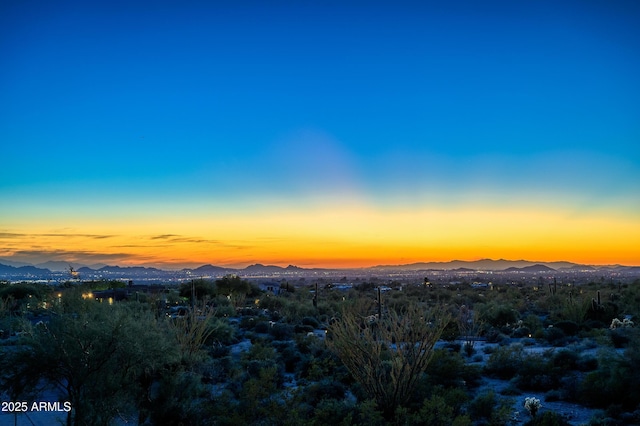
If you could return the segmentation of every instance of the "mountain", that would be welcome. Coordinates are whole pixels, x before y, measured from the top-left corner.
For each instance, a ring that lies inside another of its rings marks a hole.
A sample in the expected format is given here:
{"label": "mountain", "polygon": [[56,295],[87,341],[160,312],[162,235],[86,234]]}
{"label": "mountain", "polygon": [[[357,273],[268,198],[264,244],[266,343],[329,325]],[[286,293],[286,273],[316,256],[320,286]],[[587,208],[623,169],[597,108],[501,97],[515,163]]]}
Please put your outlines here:
{"label": "mountain", "polygon": [[105,266],[97,270],[98,272],[121,273],[128,273],[161,272],[166,272],[157,268],[138,266],[123,267],[117,266]]}
{"label": "mountain", "polygon": [[512,267],[508,268],[503,271],[507,272],[526,272],[530,273],[551,272],[555,272],[556,270],[545,265],[539,264],[534,264],[536,265],[532,265],[520,268]]}
{"label": "mountain", "polygon": [[289,271],[302,271],[306,269],[293,265],[288,265],[285,269]]}
{"label": "mountain", "polygon": [[36,267],[48,269],[48,270],[57,272],[68,271],[70,266],[74,268],[74,270],[78,270],[86,265],[79,264],[74,262],[58,261],[46,261],[48,262],[40,263],[35,265]]}
{"label": "mountain", "polygon": [[34,266],[28,263],[10,260],[6,258],[2,257],[0,257],[0,263],[1,263],[6,266],[20,267],[23,266]]}
{"label": "mountain", "polygon": [[50,276],[52,272],[47,269],[38,268],[34,266],[24,266],[16,267],[8,265],[0,264],[0,275],[6,276],[25,277],[35,277],[46,278]]}
{"label": "mountain", "polygon": [[211,275],[222,274],[235,271],[235,269],[216,266],[209,264],[203,265],[197,268],[190,270],[187,269],[187,271],[191,271],[192,274],[201,275]]}
{"label": "mountain", "polygon": [[503,271],[509,268],[523,268],[538,265],[543,265],[555,270],[562,268],[569,268],[577,265],[570,262],[538,262],[523,260],[509,260],[501,259],[497,260],[487,259],[482,259],[475,261],[466,261],[456,260],[445,262],[424,262],[401,265],[384,265],[376,266],[371,269],[394,270],[462,270],[495,271]]}
{"label": "mountain", "polygon": [[285,270],[285,268],[279,266],[273,265],[264,265],[259,263],[248,266],[242,270],[242,272],[249,273],[270,273],[281,272]]}

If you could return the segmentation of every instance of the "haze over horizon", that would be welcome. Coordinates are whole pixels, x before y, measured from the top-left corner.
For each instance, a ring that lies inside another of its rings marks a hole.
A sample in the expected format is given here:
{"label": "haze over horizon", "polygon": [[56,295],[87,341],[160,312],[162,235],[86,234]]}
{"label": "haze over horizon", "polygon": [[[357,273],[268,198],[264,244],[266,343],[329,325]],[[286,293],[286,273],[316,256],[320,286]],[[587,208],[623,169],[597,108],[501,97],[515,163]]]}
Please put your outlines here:
{"label": "haze over horizon", "polygon": [[543,262],[562,261],[595,265],[640,265],[640,76],[640,3],[631,1],[485,2],[269,2],[51,2],[10,0],[0,3],[0,155],[0,257],[33,264],[56,260],[86,264],[152,265],[170,268],[208,264],[239,267],[255,263],[309,267],[366,267],[383,264],[485,259],[530,259]]}

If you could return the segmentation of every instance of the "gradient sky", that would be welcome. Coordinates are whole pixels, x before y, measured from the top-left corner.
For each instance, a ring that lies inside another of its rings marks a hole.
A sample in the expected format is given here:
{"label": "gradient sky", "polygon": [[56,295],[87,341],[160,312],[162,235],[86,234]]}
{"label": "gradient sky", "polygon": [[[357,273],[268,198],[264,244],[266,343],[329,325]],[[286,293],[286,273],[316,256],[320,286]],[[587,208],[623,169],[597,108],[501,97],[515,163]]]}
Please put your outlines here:
{"label": "gradient sky", "polygon": [[307,266],[350,266],[489,258],[640,265],[640,3],[635,1],[471,1],[465,2],[235,1],[213,2],[59,1],[2,0],[0,6],[0,258],[33,263],[57,259],[71,262],[176,267],[211,264],[241,266],[256,263]]}

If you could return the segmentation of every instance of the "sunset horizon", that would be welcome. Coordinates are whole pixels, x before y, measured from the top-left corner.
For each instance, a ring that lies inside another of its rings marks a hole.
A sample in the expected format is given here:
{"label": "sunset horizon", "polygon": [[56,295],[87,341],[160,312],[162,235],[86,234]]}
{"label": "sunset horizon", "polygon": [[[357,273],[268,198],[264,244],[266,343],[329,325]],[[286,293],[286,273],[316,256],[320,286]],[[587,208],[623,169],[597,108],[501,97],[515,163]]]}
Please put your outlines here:
{"label": "sunset horizon", "polygon": [[62,5],[7,2],[0,6],[0,48],[6,64],[0,71],[0,136],[3,162],[0,171],[0,258],[32,264],[59,261],[94,264],[178,267],[208,264],[241,267],[256,263],[326,268],[368,268],[376,265],[455,260],[510,259],[602,265],[640,266],[640,83],[640,28],[636,25],[640,10],[634,3],[544,4],[489,2],[344,4],[340,2],[279,2],[271,6],[250,2],[228,3],[195,1],[182,4],[71,2]]}

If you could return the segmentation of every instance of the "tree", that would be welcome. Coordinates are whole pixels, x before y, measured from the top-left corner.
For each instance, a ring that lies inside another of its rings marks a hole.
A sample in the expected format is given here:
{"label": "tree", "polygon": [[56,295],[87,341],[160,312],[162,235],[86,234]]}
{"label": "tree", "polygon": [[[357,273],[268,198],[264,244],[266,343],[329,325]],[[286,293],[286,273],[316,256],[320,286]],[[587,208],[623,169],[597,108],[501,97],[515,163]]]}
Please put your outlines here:
{"label": "tree", "polygon": [[209,281],[202,279],[197,279],[182,284],[179,289],[179,296],[191,299],[194,295],[196,300],[201,300],[207,297],[214,297],[216,293],[216,289],[213,283]]}
{"label": "tree", "polygon": [[0,300],[4,301],[7,308],[15,312],[22,310],[24,306],[32,305],[32,308],[38,305],[40,301],[46,300],[47,296],[51,293],[51,288],[48,286],[40,284],[20,283],[14,284],[4,284],[0,285]]}
{"label": "tree", "polygon": [[111,306],[90,301],[77,300],[66,304],[47,322],[30,327],[27,334],[14,351],[5,351],[0,361],[0,383],[14,400],[29,395],[36,395],[47,387],[59,392],[60,400],[71,403],[72,410],[67,414],[67,425],[108,425],[116,415],[134,414],[137,403],[146,391],[140,384],[152,382],[143,378],[151,376],[168,364],[177,362],[177,353],[155,320],[151,312],[124,303]]}
{"label": "tree", "polygon": [[427,310],[415,304],[410,304],[398,311],[390,309],[383,318],[367,317],[362,314],[367,312],[347,311],[343,312],[342,318],[330,326],[327,342],[328,346],[339,357],[355,379],[369,396],[376,401],[385,418],[391,419],[397,408],[408,401],[432,358],[434,346],[450,319],[450,315],[441,308]]}
{"label": "tree", "polygon": [[216,281],[216,286],[219,294],[224,295],[230,295],[234,293],[240,294],[244,296],[251,292],[251,287],[250,283],[246,280],[241,279],[238,275],[227,275],[222,278],[217,280]]}

